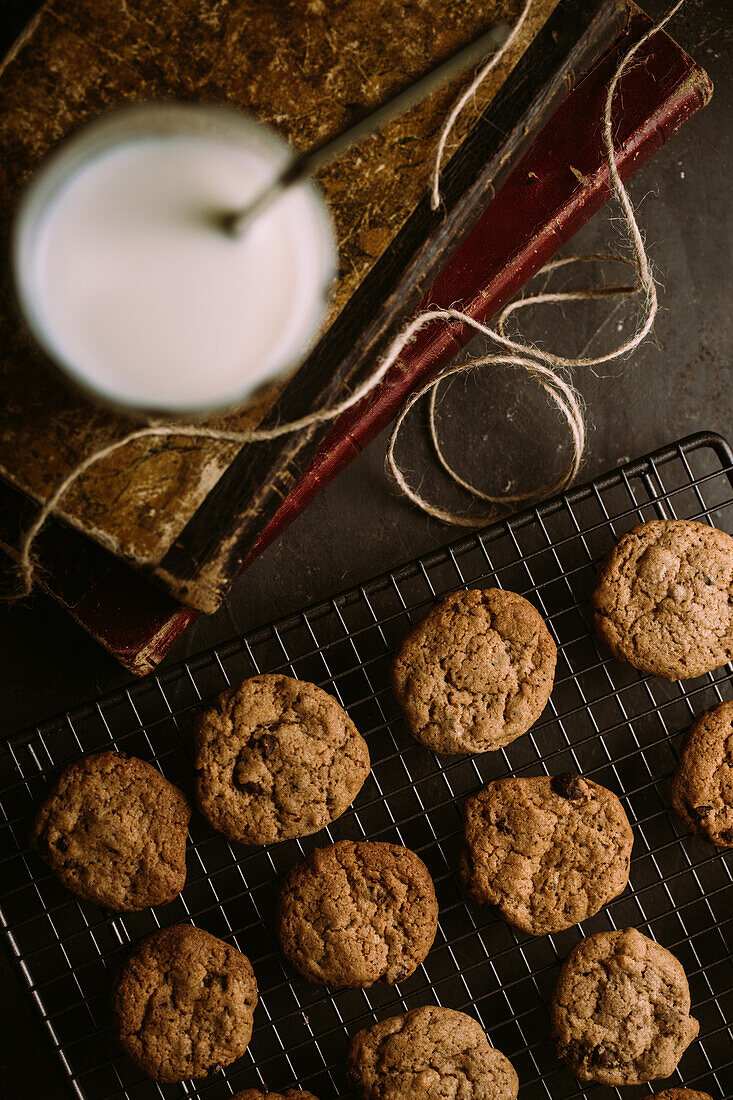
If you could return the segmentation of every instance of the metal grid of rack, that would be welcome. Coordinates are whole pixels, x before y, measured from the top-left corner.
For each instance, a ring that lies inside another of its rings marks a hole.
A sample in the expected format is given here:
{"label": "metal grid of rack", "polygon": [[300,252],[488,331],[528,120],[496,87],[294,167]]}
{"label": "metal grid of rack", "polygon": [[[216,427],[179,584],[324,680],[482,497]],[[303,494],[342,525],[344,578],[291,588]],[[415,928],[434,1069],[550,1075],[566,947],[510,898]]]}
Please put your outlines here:
{"label": "metal grid of rack", "polygon": [[[733,455],[723,439],[699,434],[290,618],[226,644],[12,739],[0,754],[0,870],[3,892],[0,921],[76,1095],[85,1100],[146,1100],[181,1097],[223,1100],[244,1086],[283,1088],[298,1082],[324,1100],[347,1096],[343,1065],[347,1037],[375,1020],[428,1002],[473,1013],[520,1074],[522,1100],[618,1097],[618,1089],[581,1086],[559,1065],[549,1038],[548,1004],[559,962],[581,935],[632,924],[677,954],[688,975],[700,1034],[665,1087],[682,1083],[706,1090],[717,1100],[733,1096],[732,864],[728,856],[687,833],[670,809],[668,787],[681,735],[694,715],[733,693],[731,666],[696,680],[675,684],[641,675],[600,650],[591,629],[588,601],[598,561],[622,532],[647,518],[697,518],[733,533]],[[319,683],[339,698],[368,740],[374,769],[352,808],[332,826],[313,837],[258,850],[230,844],[196,814],[192,820],[186,888],[171,905],[141,913],[113,914],[70,895],[26,847],[32,810],[56,770],[74,758],[112,745],[155,763],[173,783],[192,788],[191,727],[201,703],[248,674],[276,670]],[[455,877],[463,798],[493,777],[569,771],[584,773],[620,794],[636,834],[629,889],[593,919],[561,934],[536,938],[517,933],[492,913],[467,905]],[[454,588],[496,585],[524,593],[544,615],[559,646],[556,681],[549,707],[530,732],[499,752],[470,757],[437,757],[410,739],[388,688],[389,658],[411,624],[424,615],[437,595]],[[441,922],[434,947],[419,970],[400,986],[331,992],[307,982],[287,966],[270,928],[278,880],[307,850],[343,837],[391,840],[418,851],[435,879]],[[109,984],[130,943],[157,927],[186,919],[232,942],[252,959],[260,990],[254,1036],[245,1058],[203,1082],[161,1087],[145,1079],[118,1051],[109,1025]],[[629,1100],[654,1091],[646,1086],[623,1090]]]}

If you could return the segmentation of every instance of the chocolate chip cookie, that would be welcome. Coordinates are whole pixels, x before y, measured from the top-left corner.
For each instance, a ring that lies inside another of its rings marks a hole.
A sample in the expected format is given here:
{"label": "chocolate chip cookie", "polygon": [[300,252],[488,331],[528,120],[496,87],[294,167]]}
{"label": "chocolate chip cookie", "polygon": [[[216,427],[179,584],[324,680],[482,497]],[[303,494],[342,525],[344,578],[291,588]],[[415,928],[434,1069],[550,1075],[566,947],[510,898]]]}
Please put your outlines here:
{"label": "chocolate chip cookie", "polygon": [[198,804],[206,819],[229,839],[252,845],[273,843],[314,833],[340,816],[357,795],[370,772],[369,749],[351,720],[335,699],[316,685],[280,675],[256,675],[222,694],[200,717],[195,740]]}
{"label": "chocolate chip cookie", "polygon": [[487,1100],[515,1100],[518,1093],[518,1077],[508,1059],[492,1047],[478,1022],[461,1012],[436,1006],[426,1006],[384,1020],[357,1033],[350,1042],[347,1057],[348,1078],[363,1100]]}
{"label": "chocolate chip cookie", "polygon": [[527,731],[542,713],[552,690],[556,661],[556,647],[540,614],[526,599],[514,593],[497,589],[459,591],[445,596],[406,637],[392,664],[393,689],[410,731],[417,740],[438,753],[485,753],[505,746]]}
{"label": "chocolate chip cookie", "polygon": [[681,520],[658,520],[639,525],[622,537],[601,566],[593,596],[596,631],[614,655],[640,670],[674,680],[696,677],[727,663],[733,656],[733,537],[705,524]]}
{"label": "chocolate chip cookie", "polygon": [[280,890],[275,926],[284,954],[295,968],[312,981],[336,987],[367,987],[380,980],[395,984],[411,975],[428,954],[437,930],[438,906],[432,879],[423,861],[409,849],[391,843],[345,840],[315,851],[289,871]]}
{"label": "chocolate chip cookie", "polygon": [[30,844],[47,863],[57,878],[78,896],[115,910],[137,910],[170,902],[183,888],[186,876],[186,842],[191,811],[184,794],[144,760],[110,751],[84,757],[63,769],[37,813],[30,834]]}
{"label": "chocolate chip cookie", "polygon": [[673,1088],[651,1095],[648,1100],[714,1100],[709,1094],[700,1091],[684,1088]]}
{"label": "chocolate chip cookie", "polygon": [[264,1092],[254,1089],[247,1089],[234,1095],[231,1100],[318,1100],[312,1093],[298,1089],[288,1089],[284,1093],[276,1092]]}
{"label": "chocolate chip cookie", "polygon": [[560,971],[551,1006],[552,1023],[558,1054],[578,1080],[618,1086],[636,1084],[669,1076],[698,1032],[698,1022],[690,1016],[690,992],[683,967],[670,952],[632,928],[621,931],[599,933],[582,940],[569,954]]}
{"label": "chocolate chip cookie", "polygon": [[467,892],[475,901],[496,906],[506,921],[535,936],[563,930],[589,917],[622,892],[627,885],[633,834],[620,800],[605,788],[572,772],[551,777],[509,778],[493,781],[466,801],[464,812],[464,844],[459,871]]}
{"label": "chocolate chip cookie", "polygon": [[118,974],[112,997],[113,1014],[120,1042],[129,1057],[152,1079],[159,1082],[175,1082],[205,1076],[217,1067],[228,1065],[244,1054],[252,1034],[253,1016],[257,1001],[257,984],[248,958],[225,942],[192,925],[175,925],[154,933],[136,944]]}
{"label": "chocolate chip cookie", "polygon": [[683,744],[679,761],[672,783],[672,801],[675,811],[691,831],[719,847],[733,847],[733,702],[726,701],[704,713],[694,721]]}

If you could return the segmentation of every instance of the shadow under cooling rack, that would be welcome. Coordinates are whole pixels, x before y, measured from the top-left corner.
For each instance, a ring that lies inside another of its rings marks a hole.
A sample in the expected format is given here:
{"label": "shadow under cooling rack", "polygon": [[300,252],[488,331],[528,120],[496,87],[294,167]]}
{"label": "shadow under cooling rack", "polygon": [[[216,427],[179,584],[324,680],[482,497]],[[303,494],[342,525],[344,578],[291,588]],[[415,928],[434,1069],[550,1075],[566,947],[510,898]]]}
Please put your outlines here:
{"label": "shadow under cooling rack", "polygon": [[[615,1088],[583,1087],[560,1067],[549,1039],[548,1003],[560,961],[582,935],[632,924],[677,954],[688,975],[701,1034],[666,1085],[693,1085],[720,1100],[733,1096],[733,990],[731,858],[687,833],[670,810],[669,785],[681,736],[694,715],[733,693],[731,667],[679,684],[642,676],[598,649],[587,606],[598,563],[621,533],[642,520],[677,517],[698,519],[733,533],[733,454],[720,437],[698,434],[297,615],[212,650],[14,738],[0,752],[0,854],[3,896],[0,921],[76,1095],[91,1100],[197,1097],[224,1100],[244,1086],[283,1088],[299,1083],[324,1100],[347,1096],[343,1065],[348,1036],[376,1019],[426,1003],[442,1004],[474,1014],[520,1074],[521,1100],[620,1096]],[[187,792],[192,787],[191,731],[197,709],[224,687],[258,671],[279,671],[321,684],[339,699],[369,742],[372,773],[350,811],[317,836],[261,849],[231,845],[195,814],[191,823],[187,885],[168,907],[115,915],[69,895],[28,849],[26,837],[33,809],[54,773],[73,758],[112,746],[151,761]],[[629,889],[595,917],[562,934],[534,938],[516,932],[490,912],[467,905],[455,877],[463,798],[491,778],[572,770],[584,772],[621,796],[635,832]],[[424,615],[438,594],[463,586],[505,587],[526,595],[545,616],[559,648],[556,684],[546,711],[530,732],[499,752],[470,757],[437,757],[410,739],[389,690],[389,659],[410,625]],[[425,861],[435,879],[441,922],[434,947],[415,975],[398,986],[330,992],[307,982],[285,964],[271,930],[278,880],[306,851],[342,837],[390,840],[411,846]],[[252,959],[261,992],[253,1039],[245,1058],[203,1082],[161,1087],[145,1079],[120,1055],[109,1027],[108,986],[130,943],[159,926],[187,919],[233,943]],[[655,1091],[646,1086],[623,1090],[629,1100]]]}

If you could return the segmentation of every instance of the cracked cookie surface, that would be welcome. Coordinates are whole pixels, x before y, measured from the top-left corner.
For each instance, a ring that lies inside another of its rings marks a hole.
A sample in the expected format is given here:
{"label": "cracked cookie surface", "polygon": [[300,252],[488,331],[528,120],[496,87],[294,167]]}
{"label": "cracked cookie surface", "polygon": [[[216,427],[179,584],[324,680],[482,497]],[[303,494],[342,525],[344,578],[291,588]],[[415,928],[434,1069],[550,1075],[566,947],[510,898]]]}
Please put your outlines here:
{"label": "cracked cookie surface", "polygon": [[345,840],[315,851],[289,871],[280,889],[275,926],[284,954],[298,971],[314,982],[336,987],[367,987],[380,980],[393,984],[409,976],[427,956],[437,931],[438,906],[431,876],[421,859],[407,848],[389,843]]}
{"label": "cracked cookie surface", "polygon": [[476,753],[494,750],[507,745],[529,729],[543,711],[553,687],[557,650],[545,623],[533,605],[516,593],[497,589],[460,591],[445,596],[406,637],[392,664],[393,691],[414,738],[439,753]]}
{"label": "cracked cookie surface", "polygon": [[228,1065],[244,1054],[252,1034],[253,1016],[257,1001],[257,988],[253,970],[247,957],[217,937],[190,925],[175,925],[154,933],[136,944],[118,974],[113,991],[112,1006],[118,1037],[128,1056],[152,1079],[159,1082],[175,1082],[205,1076],[217,1067]]}
{"label": "cracked cookie surface", "polygon": [[596,933],[574,946],[561,968],[550,1008],[558,1055],[579,1080],[617,1086],[643,1083],[669,1076],[698,1032],[698,1022],[690,1016],[690,991],[683,967],[670,952],[632,928],[621,931]]}
{"label": "cracked cookie surface", "polygon": [[212,826],[230,839],[252,845],[273,843],[314,833],[341,816],[357,795],[371,770],[367,745],[342,707],[332,696],[313,684],[281,675],[267,674],[252,677],[221,694],[199,719],[195,743],[198,805]]}
{"label": "cracked cookie surface", "polygon": [[35,816],[29,842],[61,882],[78,896],[116,910],[136,910],[169,902],[180,893],[186,879],[186,842],[191,811],[184,794],[147,762],[111,751],[81,758],[63,769]]}
{"label": "cracked cookie surface", "polygon": [[733,702],[726,701],[702,714],[693,723],[684,741],[671,789],[672,803],[677,814],[692,832],[720,847],[733,847]]}
{"label": "cracked cookie surface", "polygon": [[515,1100],[518,1093],[518,1078],[509,1060],[500,1052],[491,1047],[486,1035],[477,1021],[461,1012],[436,1006],[426,1006],[384,1020],[357,1033],[350,1041],[347,1057],[348,1078],[363,1100]]}
{"label": "cracked cookie surface", "polygon": [[728,534],[704,524],[681,520],[645,522],[623,535],[601,566],[592,598],[596,631],[616,657],[626,661],[639,670],[673,680],[697,677],[720,666],[733,658],[733,540]]}
{"label": "cracked cookie surface", "polygon": [[627,884],[633,833],[619,798],[605,788],[572,772],[552,777],[510,778],[493,781],[466,801],[464,809],[464,844],[460,864],[460,874],[468,894],[477,902],[496,906],[505,920],[529,934],[542,935],[566,929],[592,915],[623,891]]}

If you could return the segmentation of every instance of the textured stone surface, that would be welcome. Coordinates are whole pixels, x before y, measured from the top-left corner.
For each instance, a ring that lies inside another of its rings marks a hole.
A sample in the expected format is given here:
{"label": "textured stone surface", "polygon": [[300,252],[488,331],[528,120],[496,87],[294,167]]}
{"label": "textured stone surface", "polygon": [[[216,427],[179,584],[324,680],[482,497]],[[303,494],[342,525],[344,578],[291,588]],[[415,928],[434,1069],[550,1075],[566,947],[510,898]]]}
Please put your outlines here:
{"label": "textured stone surface", "polygon": [[633,837],[631,827],[618,797],[605,788],[572,772],[551,777],[511,778],[494,781],[468,799],[464,808],[464,846],[459,870],[468,893],[478,902],[497,906],[504,919],[529,934],[542,935],[568,928],[594,914],[627,886]]}
{"label": "textured stone surface", "polygon": [[137,910],[171,901],[182,890],[186,876],[186,841],[191,810],[183,793],[146,762],[114,751],[84,757],[63,769],[38,811],[30,835],[31,844],[61,882],[77,895],[112,909]]}

